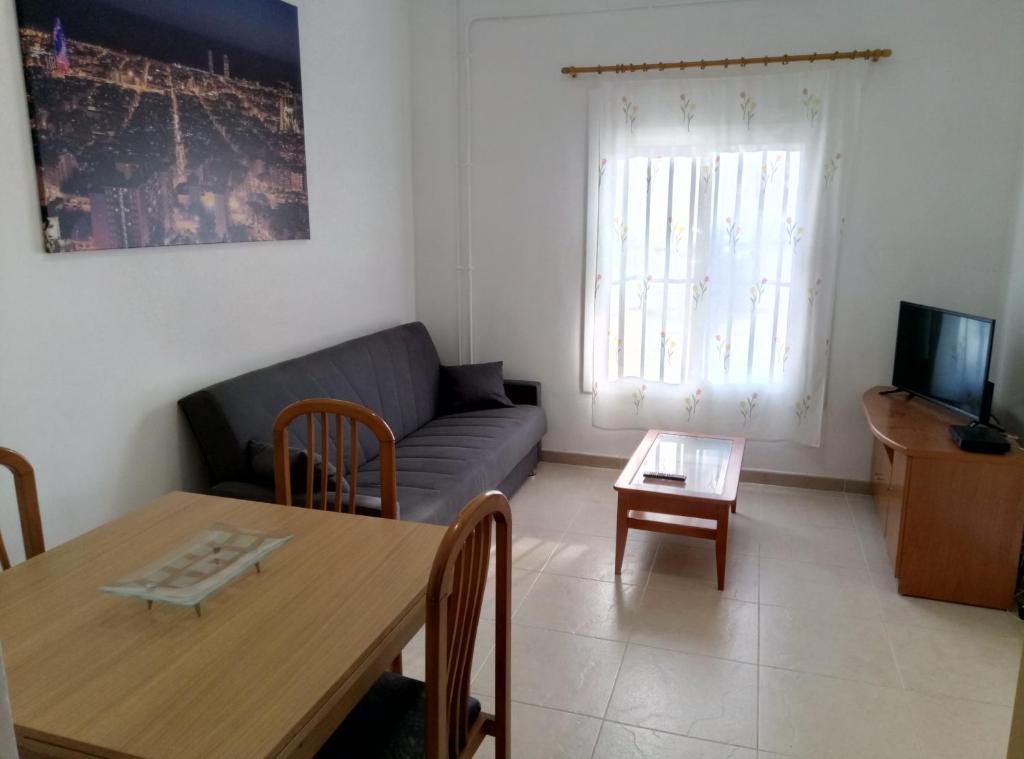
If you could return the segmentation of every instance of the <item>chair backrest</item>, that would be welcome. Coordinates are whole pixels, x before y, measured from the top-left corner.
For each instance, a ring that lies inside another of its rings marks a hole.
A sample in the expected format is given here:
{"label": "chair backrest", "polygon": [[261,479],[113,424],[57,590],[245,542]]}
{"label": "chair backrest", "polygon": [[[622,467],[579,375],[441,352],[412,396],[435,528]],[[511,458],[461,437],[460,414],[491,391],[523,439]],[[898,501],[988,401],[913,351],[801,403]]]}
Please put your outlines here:
{"label": "chair backrest", "polygon": [[[472,756],[486,734],[494,737],[497,758],[507,759],[510,748],[510,709],[511,527],[509,502],[503,494],[493,491],[477,497],[467,505],[449,528],[439,547],[433,566],[427,591],[426,732],[428,759]],[[492,549],[492,527],[496,528],[496,593],[495,714],[482,714],[471,726],[467,721],[473,653]]]}
{"label": "chair backrest", "polygon": [[[22,535],[26,559],[29,559],[45,551],[34,472],[28,461],[15,451],[0,446],[0,465],[10,470],[14,478],[16,496],[20,517]],[[10,561],[0,535],[0,569],[10,569]]]}
{"label": "chair backrest", "polygon": [[[274,456],[276,502],[283,505],[293,505],[290,436],[292,424],[301,418],[305,418],[305,432],[302,438],[305,445],[305,506],[325,510],[355,512],[358,486],[357,482],[360,457],[359,425],[366,427],[375,437],[379,446],[381,515],[387,518],[397,518],[397,485],[395,455],[395,438],[388,424],[370,409],[347,401],[320,398],[299,401],[286,407],[275,420],[272,433]],[[333,464],[336,481],[334,485],[334,504],[330,504],[329,463]],[[346,497],[342,483],[343,476],[348,480],[347,504],[342,504]],[[346,449],[349,455],[349,467],[344,466]],[[345,426],[347,421],[349,434],[346,445]]]}

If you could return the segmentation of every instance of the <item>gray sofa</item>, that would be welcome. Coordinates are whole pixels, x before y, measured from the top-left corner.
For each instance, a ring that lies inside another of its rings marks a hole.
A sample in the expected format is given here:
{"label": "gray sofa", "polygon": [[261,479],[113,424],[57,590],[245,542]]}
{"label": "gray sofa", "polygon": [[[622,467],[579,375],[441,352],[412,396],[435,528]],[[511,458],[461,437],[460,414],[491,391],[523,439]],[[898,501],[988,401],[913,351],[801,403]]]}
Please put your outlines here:
{"label": "gray sofa", "polygon": [[[327,397],[355,402],[374,410],[388,422],[396,438],[399,518],[447,526],[470,499],[484,490],[498,489],[510,496],[535,469],[547,420],[541,407],[539,383],[506,380],[506,393],[515,406],[441,416],[438,404],[440,362],[433,342],[422,323],[411,323],[360,338],[230,379],[193,393],[179,402],[196,436],[212,480],[211,494],[273,502],[275,493],[263,467],[253,467],[250,442],[270,444],[273,420],[288,404],[304,398]],[[371,496],[379,495],[378,444],[366,428],[361,429],[358,492]],[[373,513],[372,499],[361,499],[364,513]]]}

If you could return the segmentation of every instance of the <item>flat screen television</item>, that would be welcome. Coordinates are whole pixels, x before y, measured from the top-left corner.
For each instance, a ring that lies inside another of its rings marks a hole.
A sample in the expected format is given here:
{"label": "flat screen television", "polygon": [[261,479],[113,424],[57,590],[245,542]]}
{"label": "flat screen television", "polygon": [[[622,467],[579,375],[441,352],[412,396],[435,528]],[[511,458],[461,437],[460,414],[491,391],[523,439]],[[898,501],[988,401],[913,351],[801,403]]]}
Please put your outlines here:
{"label": "flat screen television", "polygon": [[897,388],[961,412],[982,423],[988,423],[991,408],[991,392],[988,380],[994,334],[995,322],[991,319],[901,301],[892,384]]}

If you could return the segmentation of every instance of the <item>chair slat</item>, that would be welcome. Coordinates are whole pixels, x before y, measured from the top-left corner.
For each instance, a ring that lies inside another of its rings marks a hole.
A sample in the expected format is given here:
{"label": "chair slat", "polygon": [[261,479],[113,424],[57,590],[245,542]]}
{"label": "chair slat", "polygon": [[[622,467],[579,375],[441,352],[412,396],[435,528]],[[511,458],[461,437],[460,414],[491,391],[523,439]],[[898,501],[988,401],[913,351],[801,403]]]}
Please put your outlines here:
{"label": "chair slat", "polygon": [[[469,617],[465,622],[467,628],[474,631],[478,628],[483,598],[486,588],[491,540],[491,525],[493,518],[489,516],[480,523],[475,533],[475,546],[469,562],[469,570],[473,591],[469,600]],[[456,709],[465,710],[468,706],[473,658],[475,650],[476,636],[471,634],[468,639],[466,649],[463,654],[464,660],[459,686],[459,695],[456,701]],[[468,726],[464,720],[460,720],[456,726],[459,730],[458,750],[465,748],[469,734]]]}
{"label": "chair slat", "polygon": [[[453,698],[450,704],[448,719],[451,748],[458,753],[464,745],[467,732],[466,720],[459,715],[465,714],[468,702],[472,657],[475,645],[475,633],[461,637],[456,659],[458,663],[451,687]],[[478,554],[483,543],[480,526],[478,526],[467,545],[462,570],[464,574],[463,589],[459,602],[463,605],[459,612],[459,623],[464,629],[476,632],[478,622],[476,605],[477,595],[482,602],[483,584],[477,575]]]}
{"label": "chair slat", "polygon": [[[508,759],[510,748],[508,737],[509,703],[508,653],[511,609],[510,598],[510,514],[507,500],[501,493],[493,492],[477,497],[463,510],[444,538],[435,561],[428,590],[427,627],[427,759],[471,756],[479,745],[481,732],[495,736],[496,757]],[[497,716],[482,714],[472,726],[466,722],[475,642],[486,585],[495,524],[498,543],[498,566],[496,595],[498,648],[495,653]]]}
{"label": "chair slat", "polygon": [[327,414],[321,411],[320,419],[320,509],[326,511],[328,507],[328,490],[329,472],[328,470],[330,458],[329,451],[329,437],[327,429]]}
{"label": "chair slat", "polygon": [[314,478],[314,464],[315,442],[313,419],[313,414],[306,414],[307,439],[306,472],[306,492],[305,502],[307,507],[313,508]]}
{"label": "chair slat", "polygon": [[475,636],[475,629],[470,628],[469,621],[471,572],[467,571],[467,565],[471,563],[471,556],[475,549],[477,541],[477,532],[473,531],[469,536],[456,562],[453,591],[448,600],[449,617],[452,621],[450,628],[448,694],[448,722],[449,744],[456,743],[461,739],[459,726],[464,720],[459,718],[463,681],[467,664],[465,652],[471,646],[470,639]]}
{"label": "chair slat", "polygon": [[350,429],[350,452],[348,512],[355,512],[358,487],[359,424],[367,426],[378,441],[380,454],[381,517],[398,518],[394,435],[385,421],[371,410],[354,403],[331,399],[309,399],[291,404],[278,415],[273,427],[276,502],[283,505],[293,505],[292,480],[289,462],[289,433],[292,423],[304,417],[306,425],[305,438],[307,457],[305,476],[306,486],[306,506],[314,508],[315,465],[317,448],[315,416],[319,416],[320,438],[319,459],[321,463],[319,508],[326,510],[330,507],[328,466],[330,461],[330,417],[335,417],[334,430],[336,485],[334,510],[342,511],[342,479],[346,474],[345,467],[344,422],[348,422]]}
{"label": "chair slat", "polygon": [[336,480],[334,511],[340,513],[342,509],[343,487],[340,486],[344,475],[344,445],[343,428],[345,416],[335,414],[335,460]]}
{"label": "chair slat", "polygon": [[7,553],[2,539],[2,535],[0,535],[0,569],[6,570],[10,568],[10,561]]}
{"label": "chair slat", "polygon": [[355,513],[356,509],[356,500],[358,485],[358,423],[353,419],[350,424],[350,433],[351,437],[350,450],[351,462],[349,470],[350,474],[349,479],[349,513]]}
{"label": "chair slat", "polygon": [[[45,550],[34,471],[28,460],[13,450],[0,447],[0,466],[8,469],[14,477],[15,490],[20,520],[25,556],[27,560],[46,551]],[[6,570],[11,566],[8,554],[0,535],[0,569]]]}

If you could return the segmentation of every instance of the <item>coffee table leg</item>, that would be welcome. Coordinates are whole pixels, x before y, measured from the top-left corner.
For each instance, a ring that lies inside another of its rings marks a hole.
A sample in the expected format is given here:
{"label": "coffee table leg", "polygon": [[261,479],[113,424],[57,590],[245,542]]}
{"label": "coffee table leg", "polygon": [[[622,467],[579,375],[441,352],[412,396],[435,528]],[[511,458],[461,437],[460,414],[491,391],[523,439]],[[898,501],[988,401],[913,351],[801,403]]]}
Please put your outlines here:
{"label": "coffee table leg", "polygon": [[615,574],[620,576],[623,561],[628,529],[627,522],[627,516],[628,510],[620,497],[617,507],[616,551],[615,560]]}
{"label": "coffee table leg", "polygon": [[728,533],[728,525],[729,509],[725,508],[722,516],[718,521],[716,531],[716,555],[718,588],[720,591],[724,590],[724,584],[726,564]]}

